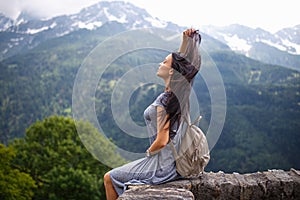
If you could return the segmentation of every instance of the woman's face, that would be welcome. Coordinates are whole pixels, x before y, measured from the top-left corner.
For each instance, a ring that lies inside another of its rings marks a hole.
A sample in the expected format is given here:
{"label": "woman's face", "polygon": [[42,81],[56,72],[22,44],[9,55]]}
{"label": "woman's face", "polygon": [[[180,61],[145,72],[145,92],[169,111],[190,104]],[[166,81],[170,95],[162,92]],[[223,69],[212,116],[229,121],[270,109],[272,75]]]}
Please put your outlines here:
{"label": "woman's face", "polygon": [[172,54],[169,54],[164,60],[164,61],[159,64],[159,67],[157,72],[157,76],[161,77],[161,78],[165,79],[169,78],[172,74],[173,73],[173,69],[171,68],[172,60]]}

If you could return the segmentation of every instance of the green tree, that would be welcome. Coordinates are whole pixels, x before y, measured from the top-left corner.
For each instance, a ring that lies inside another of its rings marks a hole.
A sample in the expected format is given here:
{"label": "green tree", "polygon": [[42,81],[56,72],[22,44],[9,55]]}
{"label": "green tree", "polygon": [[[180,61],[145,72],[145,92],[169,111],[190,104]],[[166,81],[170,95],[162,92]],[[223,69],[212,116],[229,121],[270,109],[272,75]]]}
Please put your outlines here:
{"label": "green tree", "polygon": [[14,149],[11,147],[6,147],[2,144],[0,144],[0,199],[3,200],[23,200],[32,199],[33,195],[33,189],[37,187],[36,186],[35,181],[31,178],[29,174],[24,173],[17,169],[17,166],[12,166],[12,161],[16,155]]}
{"label": "green tree", "polygon": [[[23,170],[29,172],[38,185],[38,187],[35,191],[34,199],[103,199],[105,195],[104,193],[103,178],[104,173],[110,169],[94,158],[86,149],[78,136],[74,120],[68,117],[53,116],[37,122],[28,128],[24,139],[18,139],[14,141],[13,145],[18,151],[15,163],[23,167]],[[125,162],[122,158],[115,153],[114,148],[110,146],[104,138],[90,123],[78,122],[77,127],[87,135],[92,135],[102,142],[98,147],[104,151],[116,162]]]}

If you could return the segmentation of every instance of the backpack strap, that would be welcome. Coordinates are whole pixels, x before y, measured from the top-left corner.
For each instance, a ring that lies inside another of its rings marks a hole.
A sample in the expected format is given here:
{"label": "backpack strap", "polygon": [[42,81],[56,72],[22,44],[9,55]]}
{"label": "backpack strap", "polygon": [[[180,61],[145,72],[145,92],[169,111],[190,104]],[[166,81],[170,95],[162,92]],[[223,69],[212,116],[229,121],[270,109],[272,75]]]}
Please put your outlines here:
{"label": "backpack strap", "polygon": [[175,147],[171,139],[170,138],[169,143],[173,153],[174,158],[176,161],[179,157],[179,156]]}
{"label": "backpack strap", "polygon": [[202,116],[200,114],[194,121],[191,125],[197,125],[200,121],[202,118]]}

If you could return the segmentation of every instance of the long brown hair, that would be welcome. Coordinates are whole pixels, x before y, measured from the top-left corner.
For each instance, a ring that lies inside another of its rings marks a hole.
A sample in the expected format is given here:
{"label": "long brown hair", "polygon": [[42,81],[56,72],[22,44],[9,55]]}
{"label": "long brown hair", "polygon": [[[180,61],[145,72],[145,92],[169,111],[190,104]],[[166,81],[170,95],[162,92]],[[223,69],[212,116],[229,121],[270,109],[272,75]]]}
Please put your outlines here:
{"label": "long brown hair", "polygon": [[[192,84],[193,79],[198,72],[198,69],[194,67],[191,63],[177,53],[172,53],[172,64],[171,66],[175,71],[171,78],[170,83],[170,87],[171,91],[164,93],[164,98],[162,98],[162,103],[168,115],[167,121],[170,120],[169,132],[169,136],[171,139],[175,136],[177,131],[179,127],[182,111],[182,105],[185,105],[189,100],[189,95],[191,90]],[[174,131],[174,125],[177,123],[176,129]]]}

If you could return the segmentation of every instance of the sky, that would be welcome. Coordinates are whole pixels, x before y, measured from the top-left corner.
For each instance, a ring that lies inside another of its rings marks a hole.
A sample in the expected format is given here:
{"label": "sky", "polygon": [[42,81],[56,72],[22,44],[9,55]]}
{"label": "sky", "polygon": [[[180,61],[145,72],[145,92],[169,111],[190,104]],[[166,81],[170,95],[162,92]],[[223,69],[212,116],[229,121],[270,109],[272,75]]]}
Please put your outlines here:
{"label": "sky", "polygon": [[[224,0],[208,0],[204,1],[194,0],[182,0],[178,1],[172,0],[126,0],[126,2],[130,2],[137,6],[145,9],[151,15],[165,21],[170,21],[182,26],[189,26],[199,28],[204,25],[224,26],[236,23],[254,28],[261,28],[270,32],[275,32],[283,28],[290,27],[300,24],[300,17],[297,0]],[[63,14],[70,14],[78,12],[83,8],[99,2],[99,0],[8,0],[0,0],[0,12],[12,18],[16,17],[20,11],[25,10],[38,16],[47,18]]]}

